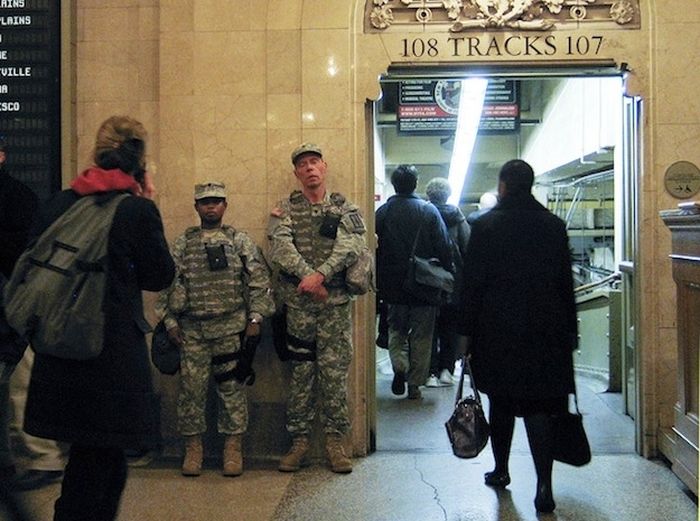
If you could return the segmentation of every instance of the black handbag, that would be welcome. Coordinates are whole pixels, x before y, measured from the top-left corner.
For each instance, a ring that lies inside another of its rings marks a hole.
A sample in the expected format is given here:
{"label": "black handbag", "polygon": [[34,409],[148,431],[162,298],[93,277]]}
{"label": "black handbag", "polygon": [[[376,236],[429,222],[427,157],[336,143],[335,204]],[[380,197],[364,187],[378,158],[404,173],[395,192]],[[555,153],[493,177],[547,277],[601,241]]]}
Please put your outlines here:
{"label": "black handbag", "polygon": [[553,442],[552,453],[555,460],[574,466],[581,466],[585,465],[591,461],[591,453],[589,444],[583,424],[583,419],[579,410],[576,395],[574,392],[574,400],[576,409],[575,413],[567,412],[553,417]]}
{"label": "black handbag", "polygon": [[422,300],[429,304],[438,306],[444,304],[454,289],[454,275],[445,269],[437,258],[424,258],[416,255],[415,253],[424,218],[422,218],[417,231],[409,258],[409,264],[405,279],[404,290],[413,296]]}
{"label": "black handbag", "polygon": [[151,359],[156,368],[163,374],[168,375],[174,375],[179,371],[181,358],[180,349],[177,345],[170,340],[164,322],[160,321],[156,326],[153,332],[151,346]]}
{"label": "black handbag", "polygon": [[[476,457],[485,447],[489,438],[490,428],[485,416],[480,396],[475,384],[468,357],[466,354],[462,359],[462,370],[456,397],[456,402],[454,411],[445,425],[450,443],[455,456],[467,459]],[[465,372],[469,375],[474,397],[462,398]]]}

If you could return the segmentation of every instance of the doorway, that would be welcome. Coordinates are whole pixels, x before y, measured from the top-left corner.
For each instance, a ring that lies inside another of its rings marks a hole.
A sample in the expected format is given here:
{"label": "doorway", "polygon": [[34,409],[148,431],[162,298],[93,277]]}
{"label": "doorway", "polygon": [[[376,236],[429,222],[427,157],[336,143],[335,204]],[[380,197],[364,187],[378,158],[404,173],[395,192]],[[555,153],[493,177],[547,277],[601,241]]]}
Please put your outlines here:
{"label": "doorway", "polygon": [[[579,319],[579,348],[574,355],[579,401],[585,415],[594,453],[634,453],[639,419],[637,398],[638,356],[630,346],[630,331],[634,331],[633,278],[630,274],[629,260],[634,254],[629,236],[637,227],[636,214],[635,169],[630,167],[630,150],[639,139],[636,120],[627,115],[622,74],[619,70],[495,70],[486,74],[466,71],[415,71],[391,71],[381,79],[382,98],[373,105],[374,197],[376,211],[394,192],[388,178],[399,164],[414,164],[420,173],[416,192],[425,198],[426,183],[436,177],[447,178],[453,191],[450,202],[460,207],[465,216],[479,209],[482,195],[496,192],[499,168],[508,159],[521,158],[532,164],[536,174],[534,196],[566,222],[572,253]],[[377,450],[449,450],[443,424],[452,411],[456,386],[423,387],[423,400],[414,401],[392,395],[390,387],[393,374],[386,349],[376,348],[376,420],[372,427]],[[522,426],[516,428],[514,451],[528,449]]]}

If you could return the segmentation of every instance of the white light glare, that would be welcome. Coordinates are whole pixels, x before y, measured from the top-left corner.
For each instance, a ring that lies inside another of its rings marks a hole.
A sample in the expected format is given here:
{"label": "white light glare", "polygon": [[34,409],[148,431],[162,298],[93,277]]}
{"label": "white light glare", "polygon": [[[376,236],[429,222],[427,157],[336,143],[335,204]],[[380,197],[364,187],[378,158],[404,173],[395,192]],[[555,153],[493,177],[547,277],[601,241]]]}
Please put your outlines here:
{"label": "white light glare", "polygon": [[459,205],[465,179],[470,163],[481,117],[488,80],[481,78],[469,78],[461,81],[459,110],[448,179],[451,190],[451,195],[448,199],[448,204]]}

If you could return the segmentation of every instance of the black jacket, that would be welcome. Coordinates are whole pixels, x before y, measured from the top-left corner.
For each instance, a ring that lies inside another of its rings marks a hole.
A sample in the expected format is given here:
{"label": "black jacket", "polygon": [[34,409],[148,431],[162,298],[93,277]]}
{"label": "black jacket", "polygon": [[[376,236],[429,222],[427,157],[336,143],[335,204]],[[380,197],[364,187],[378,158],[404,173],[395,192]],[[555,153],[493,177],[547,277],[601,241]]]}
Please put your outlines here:
{"label": "black jacket", "polygon": [[21,182],[11,177],[5,168],[0,165],[0,280],[0,340],[0,361],[12,365],[16,365],[22,357],[27,344],[11,329],[5,320],[1,304],[2,296],[1,289],[4,285],[5,278],[9,278],[18,258],[24,250],[27,243],[30,231],[37,213],[38,203],[38,198],[33,191]]}
{"label": "black jacket", "polygon": [[[164,235],[160,215],[152,201],[139,197],[127,197],[119,203],[109,234],[108,251],[108,274],[105,305],[106,321],[103,351],[96,359],[85,361],[66,360],[42,355],[36,356],[29,387],[24,426],[27,433],[40,437],[92,446],[142,449],[155,446],[158,435],[157,398],[153,390],[150,362],[144,335],[150,328],[143,315],[141,290],[158,291],[168,287],[174,277],[175,269]],[[71,189],[55,195],[45,206],[35,231],[38,235],[79,198]]]}
{"label": "black jacket", "polygon": [[441,313],[449,313],[451,316],[460,311],[464,287],[463,274],[464,259],[467,249],[470,236],[470,226],[460,208],[450,204],[437,204],[433,203],[437,208],[447,228],[448,234],[450,238],[453,252],[453,260],[455,268],[455,274],[454,291],[450,298],[449,304],[443,305]]}
{"label": "black jacket", "polygon": [[389,304],[427,305],[403,290],[409,258],[416,234],[420,227],[416,255],[427,258],[437,258],[446,269],[453,272],[453,260],[448,233],[440,214],[435,206],[424,201],[415,194],[397,194],[390,197],[387,202],[376,211],[376,230],[378,237],[377,268],[378,289],[383,300]]}
{"label": "black jacket", "polygon": [[38,209],[38,199],[32,190],[22,183],[9,175],[5,168],[0,167],[0,245],[0,272],[9,278],[15,263],[25,248],[30,230],[33,224]]}
{"label": "black jacket", "polygon": [[576,311],[568,239],[564,223],[528,194],[520,196],[505,197],[498,205],[475,221],[472,227],[464,268],[465,288],[464,333],[472,338],[473,368],[478,388],[490,395],[527,399],[539,399],[563,396],[573,391],[573,369],[572,356],[577,330]]}

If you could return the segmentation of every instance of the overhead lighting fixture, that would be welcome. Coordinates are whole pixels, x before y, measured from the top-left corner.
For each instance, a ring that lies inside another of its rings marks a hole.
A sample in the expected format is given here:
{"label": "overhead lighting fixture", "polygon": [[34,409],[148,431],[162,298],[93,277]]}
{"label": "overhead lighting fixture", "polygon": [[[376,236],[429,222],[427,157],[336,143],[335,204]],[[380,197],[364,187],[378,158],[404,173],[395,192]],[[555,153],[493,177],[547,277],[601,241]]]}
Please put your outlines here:
{"label": "overhead lighting fixture", "polygon": [[449,171],[448,180],[451,190],[451,195],[448,199],[448,204],[459,205],[465,179],[468,172],[481,117],[488,80],[483,78],[469,78],[461,81],[459,108],[456,130]]}

